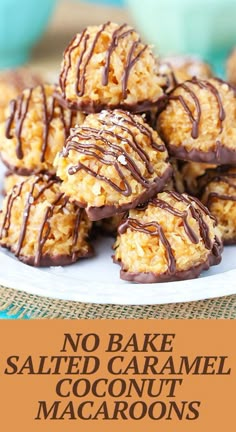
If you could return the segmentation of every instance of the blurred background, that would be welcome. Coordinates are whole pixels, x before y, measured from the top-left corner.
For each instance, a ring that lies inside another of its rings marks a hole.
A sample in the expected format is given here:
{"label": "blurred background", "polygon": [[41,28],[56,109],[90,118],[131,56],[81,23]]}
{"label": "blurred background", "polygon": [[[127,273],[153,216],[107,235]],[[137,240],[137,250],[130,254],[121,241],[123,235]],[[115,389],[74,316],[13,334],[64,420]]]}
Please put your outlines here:
{"label": "blurred background", "polygon": [[155,45],[155,51],[163,55],[182,54],[192,54],[200,56],[213,65],[217,71],[222,73],[225,60],[230,51],[236,43],[236,27],[235,23],[236,11],[236,0],[105,0],[101,1],[63,0],[41,0],[36,2],[31,0],[0,0],[0,69],[15,67],[27,63],[34,69],[50,74],[59,69],[62,53],[68,42],[76,32],[88,25],[99,24],[107,20],[115,21],[119,23],[127,22],[135,26],[140,32],[143,38],[150,43]]}
{"label": "blurred background", "polygon": [[93,25],[102,23],[108,20],[120,22],[132,22],[127,6],[122,0],[87,1],[73,0],[40,0],[36,2],[31,0],[0,0],[0,69],[17,67],[27,63],[31,68],[41,72],[51,73],[59,69],[63,51],[68,43],[74,35],[88,25]]}

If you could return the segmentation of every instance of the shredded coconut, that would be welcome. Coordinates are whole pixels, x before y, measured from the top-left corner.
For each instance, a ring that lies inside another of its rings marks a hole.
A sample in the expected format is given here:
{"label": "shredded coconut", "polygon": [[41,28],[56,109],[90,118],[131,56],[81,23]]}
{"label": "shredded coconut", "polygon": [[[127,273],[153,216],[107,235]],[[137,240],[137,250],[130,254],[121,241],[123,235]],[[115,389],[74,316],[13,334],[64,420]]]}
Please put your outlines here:
{"label": "shredded coconut", "polygon": [[127,165],[127,163],[126,159],[124,155],[120,155],[117,160],[121,163],[119,164],[126,165]]}

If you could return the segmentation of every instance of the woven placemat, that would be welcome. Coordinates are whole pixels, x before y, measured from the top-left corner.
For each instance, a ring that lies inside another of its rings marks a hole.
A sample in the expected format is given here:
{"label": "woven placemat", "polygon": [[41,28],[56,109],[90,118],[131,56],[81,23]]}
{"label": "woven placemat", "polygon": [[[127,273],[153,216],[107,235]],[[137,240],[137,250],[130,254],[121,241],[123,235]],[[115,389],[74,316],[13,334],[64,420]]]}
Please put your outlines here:
{"label": "woven placemat", "polygon": [[42,318],[53,319],[59,318],[64,319],[123,319],[127,318],[138,319],[236,319],[236,295],[207,300],[187,303],[183,303],[163,305],[132,306],[120,305],[106,305],[86,303],[82,303],[71,301],[66,301],[37,296],[20,291],[0,286],[0,310],[8,312],[9,316],[17,314],[18,318],[22,318],[26,317],[34,319]]}

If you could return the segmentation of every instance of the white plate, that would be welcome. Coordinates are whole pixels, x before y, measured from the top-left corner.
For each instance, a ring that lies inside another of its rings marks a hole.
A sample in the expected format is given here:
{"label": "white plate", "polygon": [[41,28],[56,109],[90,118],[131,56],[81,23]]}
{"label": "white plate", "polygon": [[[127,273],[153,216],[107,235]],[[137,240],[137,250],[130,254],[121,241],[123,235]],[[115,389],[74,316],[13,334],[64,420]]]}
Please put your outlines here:
{"label": "white plate", "polygon": [[[210,298],[232,294],[236,294],[236,246],[229,246],[224,250],[222,263],[218,266],[212,267],[198,279],[186,281],[156,284],[135,284],[119,280],[119,266],[113,263],[111,259],[113,239],[104,238],[95,242],[96,257],[81,261],[73,265],[65,267],[55,267],[40,269],[27,266],[20,262],[6,250],[0,248],[0,284],[33,294],[67,300],[105,304],[161,304],[179,302],[185,302]],[[0,176],[4,170],[0,166]]]}

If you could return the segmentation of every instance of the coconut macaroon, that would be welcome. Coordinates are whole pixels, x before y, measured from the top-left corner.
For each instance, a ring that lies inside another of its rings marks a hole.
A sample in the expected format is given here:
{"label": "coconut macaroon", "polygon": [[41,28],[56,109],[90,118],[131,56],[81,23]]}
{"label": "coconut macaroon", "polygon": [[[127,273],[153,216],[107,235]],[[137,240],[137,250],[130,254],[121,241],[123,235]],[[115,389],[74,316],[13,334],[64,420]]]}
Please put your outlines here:
{"label": "coconut macaroon", "polygon": [[158,76],[158,67],[157,62],[149,46],[142,43],[139,36],[134,29],[126,24],[120,25],[108,22],[99,26],[91,26],[85,29],[82,33],[75,36],[65,51],[61,69],[60,86],[64,97],[70,107],[81,109],[87,113],[98,112],[105,108],[121,108],[136,112],[144,111],[154,104],[163,94],[162,86],[166,83],[163,77]]}
{"label": "coconut macaroon", "polygon": [[201,80],[194,78],[178,85],[170,94],[168,104],[158,118],[157,125],[159,131],[173,157],[183,160],[190,160],[196,162],[201,162],[220,165],[229,163],[236,164],[236,88],[225,82],[216,78],[208,80]]}
{"label": "coconut macaroon", "polygon": [[74,112],[69,109],[62,106],[56,95],[56,86],[46,84],[29,89],[25,89],[21,95],[16,99],[11,101],[9,109],[9,116],[7,122],[0,125],[0,152],[2,160],[9,169],[21,175],[28,175],[34,173],[45,172],[54,173],[53,162],[57,152],[62,149],[71,127],[82,122],[85,116],[80,112]]}
{"label": "coconut macaroon", "polygon": [[179,169],[179,174],[181,177],[184,185],[185,191],[192,195],[197,196],[199,193],[199,178],[205,174],[208,169],[217,167],[216,166],[216,165],[209,164],[196,162],[192,162],[188,161],[188,162],[183,163],[181,167]]}
{"label": "coconut macaroon", "polygon": [[201,191],[200,198],[203,203],[208,207],[210,211],[215,217],[218,223],[219,230],[221,231],[223,242],[226,244],[236,244],[236,168],[228,167],[220,167],[217,169],[208,170],[204,176],[200,178],[199,187]]}
{"label": "coconut macaroon", "polygon": [[15,98],[26,88],[35,86],[41,84],[42,80],[38,74],[32,73],[31,69],[25,68],[18,68],[20,69],[2,71],[0,74],[0,122],[5,121],[7,117],[7,108],[10,101]]}
{"label": "coconut macaroon", "polygon": [[103,111],[99,114],[91,114],[87,116],[83,124],[72,130],[65,147],[55,160],[55,165],[57,169],[57,176],[63,181],[62,190],[74,201],[86,209],[87,214],[91,220],[97,220],[108,217],[135,207],[153,196],[162,189],[166,182],[170,178],[172,171],[165,146],[157,134],[149,125],[145,123],[142,117],[120,110]]}
{"label": "coconut macaroon", "polygon": [[121,265],[121,278],[125,280],[144,283],[148,283],[196,278],[202,271],[208,269],[212,265],[218,264],[221,260],[222,244],[220,238],[220,233],[216,225],[215,219],[211,216],[208,210],[195,198],[173,192],[164,192],[159,194],[144,207],[130,210],[129,215],[121,224],[118,229],[119,236],[114,246],[115,252],[114,261]]}
{"label": "coconut macaroon", "polygon": [[21,176],[17,174],[7,171],[4,176],[3,183],[3,194],[6,195],[10,192],[11,192],[14,186],[19,184],[26,180],[27,179],[25,176]]}
{"label": "coconut macaroon", "polygon": [[167,79],[167,87],[168,91],[172,89],[179,83],[181,83],[194,77],[201,79],[207,79],[212,77],[213,73],[210,66],[205,62],[199,58],[191,56],[179,56],[174,56],[163,57],[159,61],[159,73],[164,76],[162,77]]}
{"label": "coconut macaroon", "polygon": [[236,48],[234,48],[227,60],[226,71],[228,81],[233,85],[236,85]]}
{"label": "coconut macaroon", "polygon": [[73,263],[80,258],[90,256],[93,251],[87,240],[91,225],[84,211],[74,204],[70,203],[68,198],[61,192],[60,183],[56,180],[46,175],[29,176],[23,183],[14,186],[4,200],[2,213],[0,215],[0,245],[7,248],[13,252],[17,258],[27,264],[37,266],[42,266],[65,265]]}

